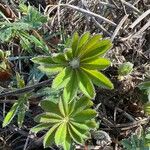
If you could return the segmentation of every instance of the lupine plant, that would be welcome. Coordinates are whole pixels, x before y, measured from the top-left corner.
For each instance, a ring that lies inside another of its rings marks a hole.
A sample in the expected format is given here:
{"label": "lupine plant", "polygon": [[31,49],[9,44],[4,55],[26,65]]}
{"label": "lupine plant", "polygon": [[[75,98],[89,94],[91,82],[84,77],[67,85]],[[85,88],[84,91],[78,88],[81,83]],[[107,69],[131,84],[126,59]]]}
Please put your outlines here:
{"label": "lupine plant", "polygon": [[113,89],[113,85],[109,79],[102,73],[100,71],[108,67],[111,63],[108,59],[104,58],[104,54],[112,47],[112,42],[108,39],[102,39],[102,36],[98,34],[92,36],[89,32],[85,32],[80,38],[78,33],[74,33],[69,45],[62,53],[56,53],[49,56],[37,56],[32,59],[33,62],[40,65],[38,68],[49,75],[55,76],[52,82],[52,88],[58,90],[63,88],[63,92],[60,98],[60,100],[55,103],[50,100],[50,99],[42,101],[40,104],[41,107],[45,112],[35,117],[35,121],[39,123],[39,124],[31,129],[31,131],[36,133],[42,130],[47,129],[48,131],[45,135],[43,143],[45,147],[49,147],[53,142],[58,146],[62,146],[66,150],[70,150],[72,143],[83,144],[85,140],[89,138],[90,132],[91,129],[95,129],[96,125],[95,119],[96,115],[96,111],[90,108],[94,103],[89,99],[94,99],[95,95],[95,91],[94,84],[103,88]]}
{"label": "lupine plant", "polygon": [[53,81],[52,86],[52,88],[57,89],[59,89],[64,88],[63,93],[65,100],[70,101],[77,95],[78,90],[79,90],[85,95],[89,98],[93,99],[95,96],[95,90],[93,84],[106,88],[112,89],[113,85],[109,79],[99,71],[104,69],[108,67],[111,63],[108,59],[104,58],[103,59],[103,55],[112,47],[112,45],[109,39],[102,40],[102,36],[98,34],[92,36],[91,37],[89,32],[85,32],[80,38],[77,32],[74,34],[69,47],[65,49],[63,53],[60,53],[52,54],[52,56],[41,56],[33,58],[32,61],[35,63],[40,64],[39,69],[44,72],[57,74],[57,75]]}
{"label": "lupine plant", "polygon": [[65,103],[67,102],[62,98],[60,98],[59,102],[55,103],[49,100],[45,100],[41,101],[40,105],[42,109],[44,109],[45,112],[35,117],[35,121],[39,123],[40,124],[36,126],[31,129],[31,131],[36,133],[44,129],[46,129],[50,128],[48,132],[46,134],[44,138],[44,142],[43,143],[45,148],[50,146],[54,141],[57,146],[62,145],[65,150],[69,150],[71,145],[72,141],[74,141],[79,144],[83,144],[85,139],[88,139],[89,135],[89,130],[96,127],[96,123],[94,119],[93,119],[96,115],[96,111],[90,108],[93,104],[91,100],[84,96],[79,99],[75,99],[69,103]]}

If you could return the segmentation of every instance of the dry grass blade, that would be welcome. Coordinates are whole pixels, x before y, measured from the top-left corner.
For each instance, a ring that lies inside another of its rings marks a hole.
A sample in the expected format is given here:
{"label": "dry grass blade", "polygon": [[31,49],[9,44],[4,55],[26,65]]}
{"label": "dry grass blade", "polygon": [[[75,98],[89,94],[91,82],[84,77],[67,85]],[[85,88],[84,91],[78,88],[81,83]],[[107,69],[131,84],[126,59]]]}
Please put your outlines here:
{"label": "dry grass blade", "polygon": [[[115,25],[117,24],[112,21],[102,16],[92,12],[78,7],[73,5],[67,4],[60,4],[59,6],[69,7],[70,8],[78,11],[82,13],[87,14],[92,17],[94,17],[102,20],[112,25],[113,26],[117,26]],[[47,8],[49,7],[48,5]]]}
{"label": "dry grass blade", "polygon": [[142,20],[147,16],[150,14],[150,9],[145,12],[140,16],[131,24],[129,28],[133,29],[140,21],[141,23],[141,19]]}
{"label": "dry grass blade", "polygon": [[138,32],[133,35],[134,36],[138,36],[144,32],[144,31],[150,27],[150,19]]}
{"label": "dry grass blade", "polygon": [[113,41],[121,28],[124,23],[128,17],[129,15],[128,14],[124,16],[119,23],[114,32],[111,38],[112,42]]}
{"label": "dry grass blade", "polygon": [[139,11],[136,7],[129,3],[124,0],[121,0],[122,3],[134,11],[138,13],[141,13],[140,10]]}

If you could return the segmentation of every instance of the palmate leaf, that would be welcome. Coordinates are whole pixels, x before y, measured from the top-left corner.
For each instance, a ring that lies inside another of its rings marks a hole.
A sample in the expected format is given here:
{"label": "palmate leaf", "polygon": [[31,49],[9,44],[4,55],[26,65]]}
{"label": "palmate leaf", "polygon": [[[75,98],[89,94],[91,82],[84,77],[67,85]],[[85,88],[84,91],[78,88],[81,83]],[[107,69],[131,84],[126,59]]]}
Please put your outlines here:
{"label": "palmate leaf", "polygon": [[[89,134],[90,129],[94,129],[96,127],[96,123],[94,119],[96,115],[96,111],[91,109],[90,108],[90,107],[92,103],[89,99],[84,96],[80,100],[78,99],[76,104],[76,102],[75,102],[77,98],[68,103],[61,97],[58,103],[54,104],[45,100],[41,103],[41,105],[43,109],[48,111],[41,114],[35,117],[35,121],[41,123],[30,130],[36,133],[44,129],[44,130],[49,128],[50,127],[49,131],[45,134],[44,141],[43,140],[44,147],[49,147],[54,141],[57,146],[61,146],[66,150],[70,150],[70,149],[72,142],[75,142],[79,144],[83,144],[85,139],[89,138],[90,136],[90,132]],[[75,109],[79,107],[80,103],[78,102],[81,100],[84,104],[81,104],[82,106],[80,106],[80,111],[78,108],[78,113],[76,113]],[[55,113],[59,108],[60,115],[59,115]],[[85,104],[85,108],[83,106]],[[55,105],[54,107],[51,105]],[[51,110],[51,106],[53,107]],[[56,110],[53,109],[56,108]]]}
{"label": "palmate leaf", "polygon": [[113,89],[113,85],[110,80],[97,70],[102,70],[106,68],[111,64],[109,60],[104,58],[100,58],[100,55],[101,56],[112,47],[112,42],[108,39],[102,39],[102,35],[98,34],[91,36],[88,31],[79,37],[78,33],[76,32],[75,32],[70,43],[71,45],[64,50],[64,53],[60,53],[52,55],[51,58],[53,62],[49,65],[43,63],[43,61],[40,67],[40,70],[44,72],[48,72],[50,74],[58,73],[56,77],[54,79],[51,87],[57,90],[58,89],[64,88],[63,95],[65,99],[69,102],[76,96],[77,92],[81,92],[87,96],[88,97],[92,99],[95,97],[95,90],[93,84],[93,83],[103,88]]}

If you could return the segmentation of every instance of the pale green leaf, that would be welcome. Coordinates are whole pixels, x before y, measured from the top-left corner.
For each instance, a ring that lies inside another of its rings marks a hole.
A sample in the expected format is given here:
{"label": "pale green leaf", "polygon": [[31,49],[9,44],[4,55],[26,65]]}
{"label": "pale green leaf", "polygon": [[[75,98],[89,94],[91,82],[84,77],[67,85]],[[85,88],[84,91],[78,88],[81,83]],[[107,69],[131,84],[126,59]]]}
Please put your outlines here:
{"label": "pale green leaf", "polygon": [[94,128],[98,128],[98,125],[94,119],[93,120],[87,121],[85,123],[89,128],[94,129]]}
{"label": "pale green leaf", "polygon": [[70,79],[68,83],[64,89],[63,92],[63,96],[64,100],[69,102],[75,97],[77,93],[78,87],[77,77],[76,70],[72,70],[72,72],[70,74]]}
{"label": "pale green leaf", "polygon": [[41,72],[46,73],[48,75],[56,74],[63,70],[63,68],[64,66],[57,64],[59,65],[52,65],[54,66],[50,65],[52,66],[48,65],[40,65],[38,68]]}
{"label": "pale green leaf", "polygon": [[84,130],[80,128],[76,127],[71,124],[70,123],[70,128],[73,129],[71,130],[75,132],[73,133],[75,133],[80,137],[84,139],[88,138],[87,137],[86,134],[87,130]]}
{"label": "pale green leaf", "polygon": [[10,110],[5,117],[2,125],[4,127],[8,125],[12,120],[16,114],[18,109],[18,103],[16,103],[18,102],[14,103]]}
{"label": "pale green leaf", "polygon": [[54,64],[55,64],[51,56],[37,56],[39,57],[35,57],[31,59],[34,63],[39,64],[47,65]]}
{"label": "pale green leaf", "polygon": [[93,49],[93,46],[99,42],[102,37],[100,34],[96,34],[92,36],[88,41],[89,42],[85,42],[87,43],[81,48],[83,49],[80,49],[79,54],[80,57],[84,56],[89,50]]}
{"label": "pale green leaf", "polygon": [[56,113],[57,115],[61,115],[57,104],[49,100],[45,100],[41,101],[40,105],[43,110],[47,112]]}
{"label": "pale green leaf", "polygon": [[95,90],[93,85],[91,81],[88,77],[82,70],[78,70],[77,72],[78,84],[79,87],[82,92],[88,97],[93,99],[95,96]]}
{"label": "pale green leaf", "polygon": [[46,124],[42,123],[40,124],[39,124],[33,127],[33,129],[32,127],[30,131],[36,133],[37,133],[42,130],[44,130],[50,128],[51,124],[46,123],[48,124],[44,123]]}
{"label": "pale green leaf", "polygon": [[67,48],[66,50],[65,48],[64,55],[66,60],[69,61],[73,59],[72,50],[71,48]]}
{"label": "pale green leaf", "polygon": [[104,75],[100,72],[96,70],[87,70],[89,69],[82,68],[85,72],[86,73],[87,73],[89,77],[94,83],[95,84],[98,86],[103,87],[104,88],[113,89],[114,87],[111,81]]}
{"label": "pale green leaf", "polygon": [[54,113],[47,112],[45,113],[43,113],[38,115],[33,119],[37,122],[42,123],[57,123],[61,121],[62,119],[62,117]]}
{"label": "pale green leaf", "polygon": [[98,42],[94,44],[93,47],[92,47],[85,51],[85,52],[81,57],[82,60],[90,58],[98,57],[99,55],[99,57],[106,53],[107,51],[111,49],[112,45],[111,41],[108,39],[104,40],[96,41]]}
{"label": "pale green leaf", "polygon": [[54,141],[55,132],[59,125],[60,124],[58,124],[54,125],[51,129],[50,127],[50,130],[45,134],[43,142],[44,148],[50,147]]}
{"label": "pale green leaf", "polygon": [[18,126],[21,128],[24,121],[26,110],[26,106],[23,104],[18,107],[20,107],[18,113]]}
{"label": "pale green leaf", "polygon": [[81,67],[92,70],[96,69],[101,70],[102,70],[108,67],[108,65],[109,67],[111,63],[108,59],[104,58],[96,58],[98,59],[95,58],[93,59],[88,59],[81,62]]}
{"label": "pale green leaf", "polygon": [[81,136],[79,136],[70,128],[72,127],[68,127],[68,131],[70,136],[75,142],[79,144],[83,144],[84,142],[84,141]]}
{"label": "pale green leaf", "polygon": [[63,146],[64,150],[72,150],[70,149],[71,147],[71,142],[72,144],[71,138],[69,134],[66,135],[66,139],[63,143]]}
{"label": "pale green leaf", "polygon": [[61,124],[57,129],[55,135],[55,142],[57,146],[60,145],[62,145],[66,139],[67,131],[67,126],[65,122]]}
{"label": "pale green leaf", "polygon": [[76,128],[79,130],[81,130],[81,132],[84,131],[82,132],[86,132],[90,129],[89,128],[85,123],[81,124],[83,123],[79,123],[72,121],[71,124]]}
{"label": "pale green leaf", "polygon": [[78,100],[76,101],[73,113],[71,114],[74,115],[77,113],[81,112],[86,108],[88,108],[92,106],[93,104],[93,103],[90,99],[85,96],[83,96]]}
{"label": "pale green leaf", "polygon": [[87,110],[83,110],[83,111],[76,114],[73,119],[79,122],[84,122],[88,120],[90,120],[96,117],[97,113],[95,110],[89,109],[85,109]]}
{"label": "pale green leaf", "polygon": [[78,56],[78,52],[80,52],[80,51],[84,45],[85,45],[88,40],[90,36],[90,33],[88,32],[86,32],[83,34],[82,35],[80,38],[78,42],[78,46],[76,51],[75,54],[76,58]]}
{"label": "pale green leaf", "polygon": [[75,52],[76,52],[79,38],[79,36],[77,32],[76,31],[73,35],[72,40],[72,44],[71,45],[73,57],[75,56]]}
{"label": "pale green leaf", "polygon": [[52,88],[57,89],[63,88],[68,82],[70,78],[70,76],[71,68],[69,67],[67,67],[63,69],[55,78],[52,83]]}
{"label": "pale green leaf", "polygon": [[59,54],[54,54],[54,56],[52,58],[55,63],[58,63],[63,64],[61,63],[65,64],[66,63],[66,59],[64,54],[62,53],[57,53]]}

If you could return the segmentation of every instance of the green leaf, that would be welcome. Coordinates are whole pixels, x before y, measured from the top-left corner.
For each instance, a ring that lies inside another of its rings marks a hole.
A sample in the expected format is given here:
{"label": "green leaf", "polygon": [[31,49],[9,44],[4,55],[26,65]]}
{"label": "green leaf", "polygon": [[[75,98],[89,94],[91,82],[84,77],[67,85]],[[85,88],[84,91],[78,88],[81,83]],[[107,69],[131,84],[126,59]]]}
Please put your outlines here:
{"label": "green leaf", "polygon": [[31,59],[32,61],[33,62],[37,64],[41,64],[48,65],[55,64],[51,56],[37,56],[39,57],[35,57]]}
{"label": "green leaf", "polygon": [[67,116],[68,116],[69,110],[68,102],[64,99],[62,98],[64,97],[62,97],[59,102],[59,108],[61,112],[64,117]]}
{"label": "green leaf", "polygon": [[77,32],[75,32],[72,38],[72,42],[71,46],[73,55],[73,58],[75,56],[75,52],[76,52],[79,38],[79,36]]}
{"label": "green leaf", "polygon": [[20,107],[18,113],[18,126],[21,128],[24,121],[26,110],[26,106],[23,104],[18,107]]}
{"label": "green leaf", "polygon": [[38,68],[41,72],[46,73],[48,75],[56,74],[63,70],[63,66],[58,64],[59,65],[52,65],[54,66],[46,65],[40,65]]}
{"label": "green leaf", "polygon": [[94,70],[95,69],[102,70],[106,68],[111,65],[111,63],[108,59],[104,58],[99,58],[95,59],[97,58],[93,58],[91,59],[87,59],[81,62],[81,67],[85,68],[86,69],[90,69]]}
{"label": "green leaf", "polygon": [[71,74],[70,72],[71,76],[70,74],[70,79],[68,83],[64,89],[63,92],[63,97],[65,101],[69,102],[75,97],[77,93],[78,87],[77,77],[76,70],[72,70]]}
{"label": "green leaf", "polygon": [[90,99],[85,96],[83,96],[78,100],[76,101],[73,113],[71,114],[75,115],[77,113],[81,112],[86,108],[88,108],[92,106],[93,104],[93,103]]}
{"label": "green leaf", "polygon": [[57,104],[49,100],[44,100],[42,101],[41,101],[40,105],[43,110],[47,112],[52,112],[58,114],[56,115],[61,115],[61,113],[60,112]]}
{"label": "green leaf", "polygon": [[66,59],[64,54],[62,53],[57,53],[59,54],[54,54],[54,56],[52,58],[55,63],[58,63],[63,64],[64,63],[65,64],[66,63]]}
{"label": "green leaf", "polygon": [[4,127],[8,125],[12,120],[16,114],[18,109],[18,103],[16,103],[18,102],[14,103],[10,110],[7,114],[4,119],[2,127],[3,126]]}
{"label": "green leaf", "polygon": [[83,110],[83,111],[76,114],[73,119],[79,122],[84,122],[88,120],[93,119],[95,117],[96,117],[97,112],[95,110],[89,109],[85,109],[87,110]]}
{"label": "green leaf", "polygon": [[1,33],[0,40],[3,42],[7,42],[11,39],[12,35],[12,29],[8,27],[2,27],[4,28],[0,28],[0,35]]}
{"label": "green leaf", "polygon": [[37,122],[42,123],[57,123],[61,121],[62,119],[62,117],[54,113],[47,112],[45,113],[43,113],[38,115],[33,119]]}
{"label": "green leaf", "polygon": [[150,81],[146,81],[144,82],[143,82],[137,86],[142,90],[145,90],[149,88],[150,88]]}
{"label": "green leaf", "polygon": [[103,37],[99,34],[95,34],[97,35],[93,35],[88,41],[82,48],[81,50],[80,48],[79,55],[80,57],[84,56],[88,51],[93,50],[93,46],[95,46],[95,44],[96,44],[101,41],[99,40]]}
{"label": "green leaf", "polygon": [[83,130],[80,128],[75,127],[71,124],[70,123],[70,127],[74,133],[75,133],[80,137],[84,139],[87,139],[87,137],[85,133],[88,131],[84,130]]}
{"label": "green leaf", "polygon": [[33,29],[34,28],[39,28],[42,24],[47,22],[47,17],[43,15],[33,7],[32,6],[28,6],[28,12],[26,16],[24,17],[23,17],[22,21],[31,25]]}
{"label": "green leaf", "polygon": [[44,137],[43,143],[44,147],[45,148],[49,147],[54,141],[55,131],[58,127],[60,125],[58,124],[55,125],[51,128],[50,129],[46,134]]}
{"label": "green leaf", "polygon": [[71,140],[70,135],[68,134],[66,135],[66,139],[63,143],[63,146],[64,150],[70,150],[72,141]]}
{"label": "green leaf", "polygon": [[78,42],[78,46],[77,49],[75,53],[75,57],[79,56],[78,55],[78,51],[79,53],[80,51],[84,45],[85,45],[88,40],[90,36],[90,33],[89,32],[85,32],[84,35],[83,33]]}
{"label": "green leaf", "polygon": [[122,76],[125,76],[131,73],[133,69],[133,64],[129,62],[124,62],[126,63],[121,64],[118,69],[118,74]]}
{"label": "green leaf", "polygon": [[95,120],[89,120],[91,121],[86,121],[86,125],[90,128],[92,129],[97,128],[98,128],[98,125]]}
{"label": "green leaf", "polygon": [[52,83],[52,88],[56,89],[60,89],[64,87],[68,82],[70,78],[70,74],[71,70],[70,67],[67,67],[63,69],[64,70],[60,72],[55,78]]}
{"label": "green leaf", "polygon": [[33,127],[33,129],[32,127],[30,131],[36,133],[37,133],[42,130],[44,130],[50,128],[51,124],[48,124],[44,123],[46,124],[42,123],[40,124],[39,124]]}
{"label": "green leaf", "polygon": [[88,75],[89,77],[94,83],[95,84],[98,86],[100,86],[104,88],[113,89],[114,88],[112,83],[106,76],[99,72],[95,70],[90,70],[83,68],[82,68]]}
{"label": "green leaf", "polygon": [[20,88],[21,88],[25,87],[25,83],[23,79],[24,78],[21,78],[20,74],[16,72],[17,87]]}
{"label": "green leaf", "polygon": [[150,102],[147,102],[144,106],[144,112],[148,115],[150,115]]}
{"label": "green leaf", "polygon": [[71,48],[67,48],[66,50],[65,48],[64,55],[66,60],[69,61],[73,59],[72,50]]}
{"label": "green leaf", "polygon": [[61,124],[57,129],[55,135],[55,142],[57,146],[60,145],[62,145],[66,139],[67,131],[67,127],[65,122]]}
{"label": "green leaf", "polygon": [[82,92],[88,97],[93,99],[95,96],[95,90],[93,85],[91,81],[88,77],[82,70],[78,70],[77,72],[78,84],[79,87]]}
{"label": "green leaf", "polygon": [[61,113],[63,116],[64,118],[66,116],[65,105],[64,107],[63,99],[61,97],[58,104],[59,108],[59,109]]}
{"label": "green leaf", "polygon": [[83,144],[84,141],[83,141],[82,137],[77,135],[70,127],[68,127],[68,131],[70,136],[75,142],[79,144]]}
{"label": "green leaf", "polygon": [[97,43],[94,43],[94,44],[90,49],[86,50],[86,51],[81,57],[81,59],[86,60],[88,58],[93,58],[91,57],[95,58],[93,57],[99,57],[106,53],[110,48],[111,50],[112,45],[111,41],[107,39],[105,40],[97,41]]}
{"label": "green leaf", "polygon": [[84,131],[82,132],[86,132],[90,129],[89,128],[85,123],[83,124],[75,122],[72,121],[71,124],[76,128],[79,130],[83,130],[80,132]]}

